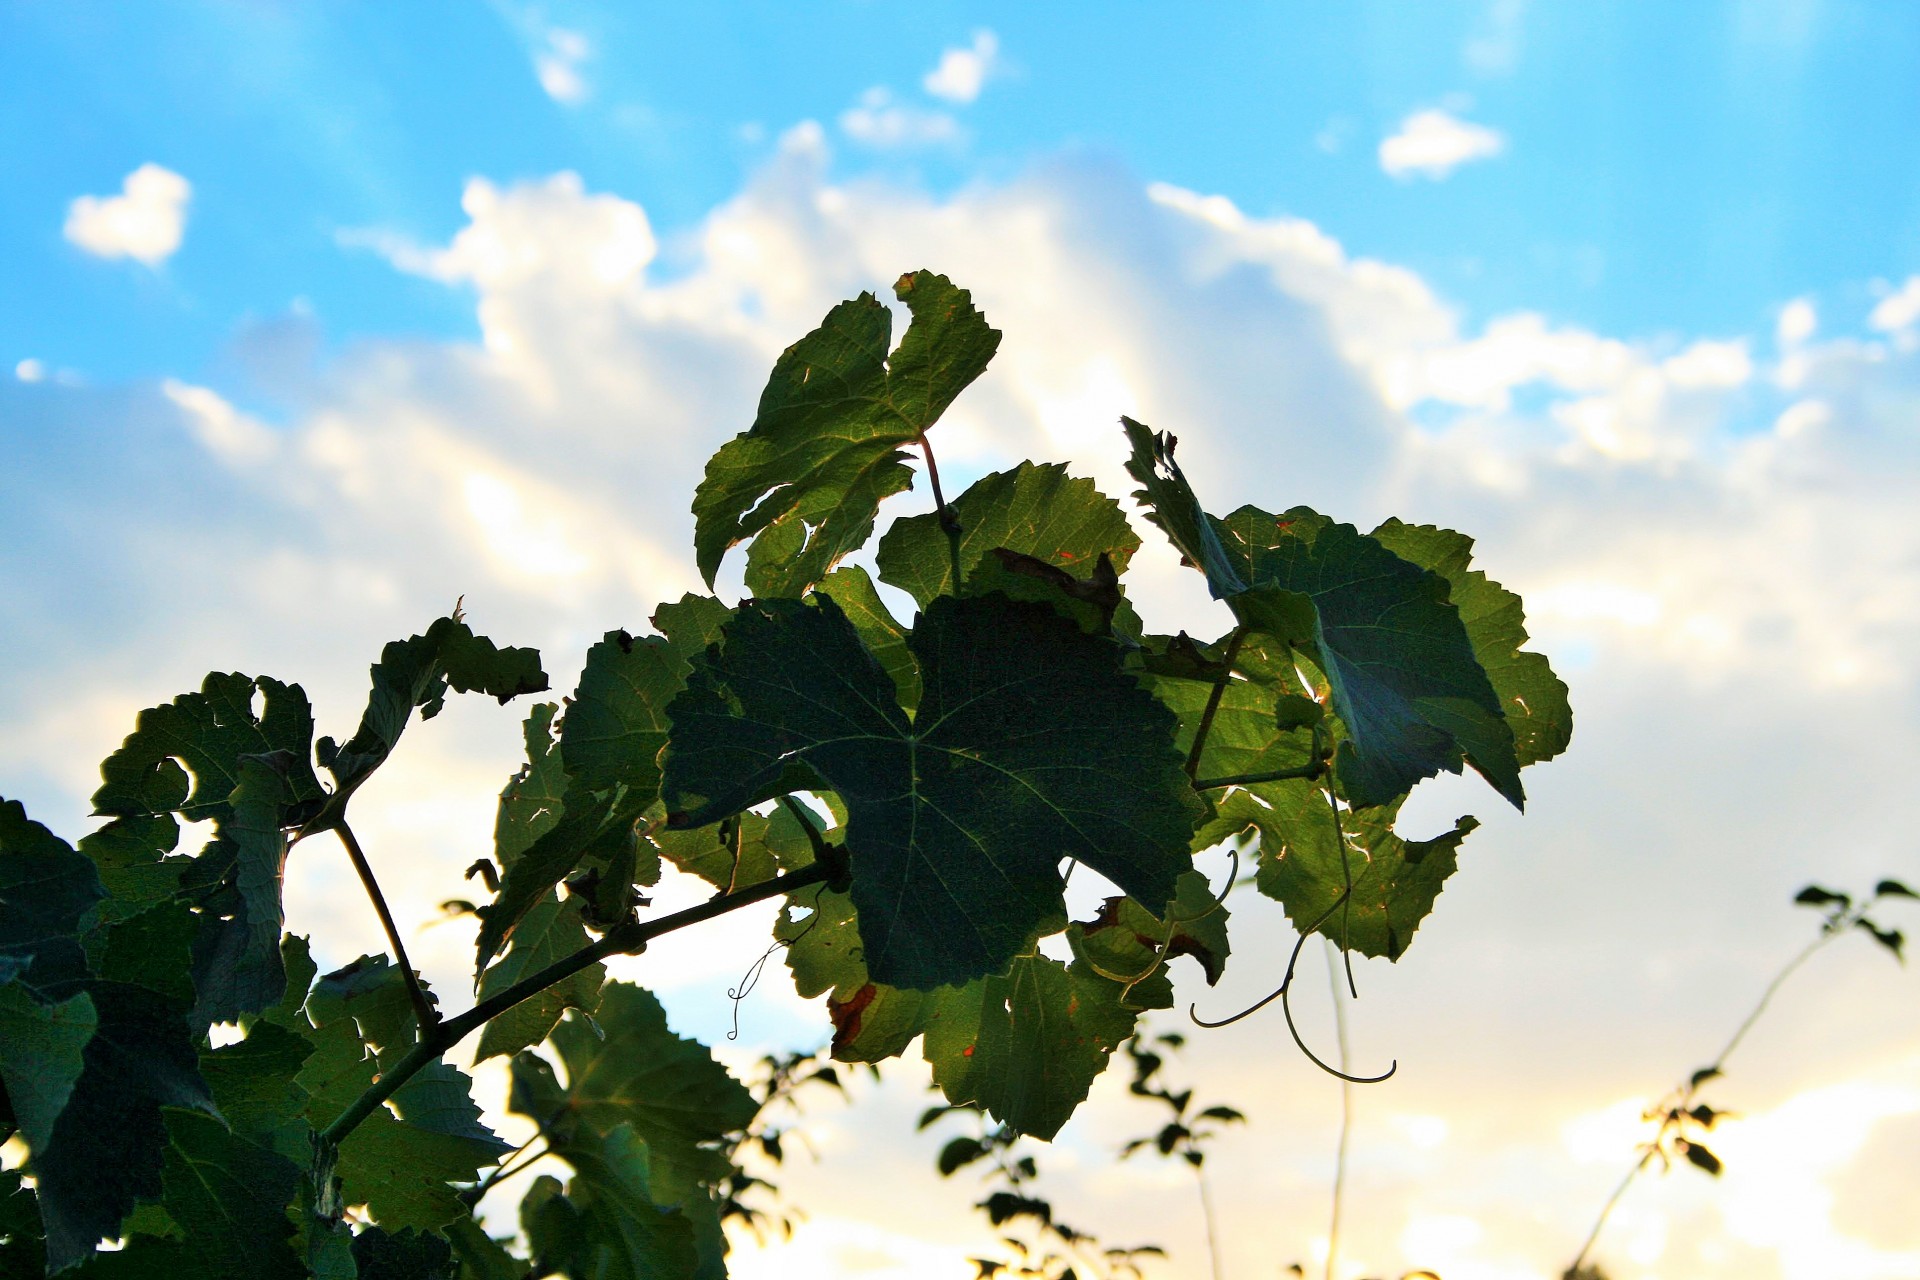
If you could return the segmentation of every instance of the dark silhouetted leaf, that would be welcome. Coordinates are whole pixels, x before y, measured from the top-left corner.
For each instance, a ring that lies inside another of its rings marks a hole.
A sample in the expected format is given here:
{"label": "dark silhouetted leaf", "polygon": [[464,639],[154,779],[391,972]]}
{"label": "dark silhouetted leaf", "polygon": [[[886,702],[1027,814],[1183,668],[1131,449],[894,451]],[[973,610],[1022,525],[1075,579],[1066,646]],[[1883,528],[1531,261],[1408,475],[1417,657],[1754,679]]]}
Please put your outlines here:
{"label": "dark silhouetted leaf", "polygon": [[436,1235],[407,1231],[394,1233],[373,1226],[355,1236],[351,1245],[359,1280],[454,1280],[456,1273],[454,1251],[448,1240]]}
{"label": "dark silhouetted leaf", "polygon": [[28,818],[21,803],[0,799],[0,965],[8,965],[11,977],[45,1000],[61,1000],[79,990],[88,976],[87,959],[78,937],[81,921],[105,894],[93,863],[40,824]]}
{"label": "dark silhouetted leaf", "polygon": [[183,1002],[131,983],[95,980],[87,989],[99,1022],[83,1053],[83,1068],[44,1148],[34,1158],[50,1269],[59,1271],[84,1259],[102,1237],[116,1236],[136,1200],[158,1198],[162,1193],[161,1170],[168,1143],[162,1107],[213,1109],[213,1101],[200,1074]]}
{"label": "dark silhouetted leaf", "polygon": [[[1121,672],[1118,650],[1040,607],[992,597],[936,600],[922,615],[911,641],[926,690],[913,721],[898,706],[889,680],[832,599],[756,602],[728,624],[724,646],[702,660],[671,712],[675,729],[663,792],[672,826],[699,826],[782,793],[826,784],[848,804],[852,891],[873,980],[922,990],[999,971],[1028,941],[1037,922],[1060,908],[1059,860],[1075,856],[1145,901],[1171,898],[1198,809],[1172,747],[1173,717]],[[990,915],[972,904],[994,901]]]}
{"label": "dark silhouetted leaf", "polygon": [[1793,900],[1795,904],[1819,908],[1835,906],[1845,911],[1852,904],[1849,895],[1825,889],[1820,886],[1811,884],[1798,891]]}
{"label": "dark silhouetted leaf", "polygon": [[[311,806],[319,802],[323,791],[308,762],[313,729],[312,713],[302,688],[262,677],[215,673],[208,675],[200,692],[185,694],[167,704],[140,712],[134,733],[102,765],[103,786],[93,796],[94,811],[103,815],[138,816],[177,812],[190,821],[229,817],[231,795],[239,783],[242,758],[286,753],[288,795],[294,802]],[[257,716],[253,706],[256,690],[263,698]]]}
{"label": "dark silhouetted leaf", "polygon": [[424,634],[388,643],[370,672],[372,686],[368,706],[353,737],[335,749],[329,740],[321,740],[321,760],[337,781],[336,805],[342,803],[388,757],[416,709],[424,720],[438,715],[448,691],[485,693],[504,703],[519,695],[541,692],[550,687],[536,650],[528,648],[500,648],[484,636],[477,636],[457,615],[436,620]]}
{"label": "dark silhouetted leaf", "polygon": [[1723,1172],[1723,1163],[1712,1151],[1700,1144],[1681,1140],[1678,1144],[1682,1154],[1690,1163],[1716,1178]]}

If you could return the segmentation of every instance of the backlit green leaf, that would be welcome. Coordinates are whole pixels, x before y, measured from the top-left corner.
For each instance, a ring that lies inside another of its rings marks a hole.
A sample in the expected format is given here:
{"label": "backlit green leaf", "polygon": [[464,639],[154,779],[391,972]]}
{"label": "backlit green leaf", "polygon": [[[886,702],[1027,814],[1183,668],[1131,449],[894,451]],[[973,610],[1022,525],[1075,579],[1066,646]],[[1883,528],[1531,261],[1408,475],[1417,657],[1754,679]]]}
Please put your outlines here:
{"label": "backlit green leaf", "polygon": [[576,1172],[561,1196],[556,1188],[528,1197],[523,1206],[523,1222],[541,1274],[552,1272],[595,1280],[689,1280],[697,1274],[698,1262],[693,1225],[682,1212],[655,1204],[648,1144],[624,1123],[600,1137],[578,1139],[569,1143],[563,1156]]}
{"label": "backlit green leaf", "polygon": [[[1116,571],[1123,573],[1139,542],[1116,501],[1100,493],[1089,480],[1070,477],[1062,465],[1024,462],[1012,470],[987,474],[951,503],[962,530],[959,549],[961,573],[969,578],[993,549],[1002,548],[1029,555],[1085,579],[1103,553],[1109,555]],[[923,608],[939,595],[954,594],[948,540],[935,513],[897,519],[878,543],[877,559],[881,580],[912,595]]]}
{"label": "backlit green leaf", "polygon": [[568,1074],[564,1092],[546,1092],[533,1081],[545,1064],[527,1053],[515,1058],[512,1108],[561,1133],[578,1124],[603,1138],[625,1123],[649,1146],[656,1170],[663,1166],[678,1179],[706,1182],[724,1174],[728,1164],[717,1148],[728,1135],[748,1125],[758,1109],[750,1094],[697,1042],[673,1034],[653,994],[628,983],[607,983],[592,1021],[569,1015],[554,1031],[550,1040]]}
{"label": "backlit green leaf", "polygon": [[1473,540],[1453,531],[1389,520],[1370,535],[1402,558],[1442,575],[1449,583],[1449,600],[1458,609],[1476,656],[1491,681],[1514,736],[1518,762],[1524,766],[1556,757],[1570,742],[1572,720],[1566,685],[1554,674],[1545,656],[1524,650],[1527,639],[1521,598],[1469,565]]}
{"label": "backlit green leaf", "polygon": [[1115,1048],[1132,1032],[1137,1011],[1121,1002],[1122,985],[1099,976],[1083,964],[1068,966],[1042,955],[1017,957],[1008,973],[933,993],[925,1019],[925,1053],[935,1079],[951,1103],[980,1105],[996,1118],[1025,1134],[1051,1139],[1083,1100]]}
{"label": "backlit green leaf", "polygon": [[985,369],[1001,339],[972,305],[970,295],[944,277],[923,271],[901,276],[894,289],[914,317],[898,348],[889,355],[891,313],[871,293],[835,306],[819,327],[782,354],[765,389],[752,427],[723,446],[709,462],[694,500],[696,556],[700,570],[710,585],[727,549],[750,538],[746,585],[758,597],[797,597],[870,537],[879,503],[912,483],[903,446],[920,439],[956,396]]}

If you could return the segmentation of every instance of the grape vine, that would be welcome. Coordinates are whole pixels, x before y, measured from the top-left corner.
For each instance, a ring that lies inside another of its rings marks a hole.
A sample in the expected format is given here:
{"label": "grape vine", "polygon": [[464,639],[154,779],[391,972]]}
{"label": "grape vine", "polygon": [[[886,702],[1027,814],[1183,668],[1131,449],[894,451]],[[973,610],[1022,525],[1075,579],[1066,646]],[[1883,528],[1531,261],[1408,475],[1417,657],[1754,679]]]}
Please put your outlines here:
{"label": "grape vine", "polygon": [[[873,1065],[919,1046],[949,1107],[981,1114],[998,1144],[1055,1136],[1123,1045],[1148,1011],[1173,1007],[1168,963],[1187,956],[1213,984],[1229,961],[1228,912],[1194,857],[1225,842],[1257,859],[1254,881],[1301,932],[1366,956],[1402,957],[1449,876],[1475,820],[1414,840],[1395,830],[1402,800],[1423,779],[1472,767],[1510,804],[1524,804],[1521,769],[1560,753],[1571,731],[1565,686],[1526,644],[1519,599],[1472,566],[1469,538],[1393,520],[1368,534],[1305,508],[1209,515],[1165,434],[1122,420],[1136,502],[1236,619],[1216,641],[1150,631],[1124,583],[1139,541],[1120,503],[1055,463],[1020,463],[948,498],[938,481],[931,429],[992,360],[1001,336],[947,278],[921,270],[894,285],[911,321],[894,347],[892,310],[870,293],[840,304],[777,361],[752,426],[715,453],[694,496],[696,561],[710,589],[728,553],[744,544],[746,600],[690,595],[657,609],[648,635],[615,629],[592,647],[569,699],[531,704],[521,724],[527,760],[501,793],[491,855],[480,860],[474,1003],[452,1014],[413,968],[348,812],[359,788],[451,693],[528,700],[551,688],[538,654],[477,636],[459,611],[381,651],[362,721],[344,742],[319,736],[299,685],[228,672],[144,713],[102,769],[97,828],[72,844],[0,801],[0,1132],[25,1154],[0,1176],[0,1271],[84,1277],[717,1277],[726,1274],[726,1219],[754,1223],[742,1152],[779,1150],[763,1111],[792,1084],[783,1074],[756,1095],[669,1022],[646,988],[608,979],[602,962],[745,906],[780,899],[774,939],[802,997],[823,998],[832,1059]],[[293,846],[330,833],[365,887],[391,951],[319,975],[307,939],[284,932],[282,873]],[[476,1059],[509,1058],[512,1109],[537,1130],[518,1150],[493,1134],[449,1052],[477,1033]],[[531,1179],[513,1224],[474,1216],[481,1194],[541,1155],[570,1171]],[[933,489],[934,510],[893,520],[864,568],[846,559],[872,541],[882,501],[912,487],[917,456]],[[711,884],[712,898],[676,913],[654,913],[647,893],[668,866]],[[1090,919],[1069,919],[1063,877],[1080,866],[1116,890]],[[212,824],[199,850],[180,849],[182,822]],[[900,621],[881,584],[916,610]]]}

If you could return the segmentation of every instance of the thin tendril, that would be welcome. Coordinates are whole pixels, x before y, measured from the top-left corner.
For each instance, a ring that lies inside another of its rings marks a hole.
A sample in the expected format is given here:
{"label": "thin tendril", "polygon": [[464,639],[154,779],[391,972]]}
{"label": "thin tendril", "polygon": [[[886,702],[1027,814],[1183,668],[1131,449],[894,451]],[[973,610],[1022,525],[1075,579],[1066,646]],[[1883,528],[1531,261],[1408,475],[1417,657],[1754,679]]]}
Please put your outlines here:
{"label": "thin tendril", "polygon": [[1348,847],[1338,808],[1338,800],[1334,790],[1331,762],[1329,765],[1328,785],[1325,791],[1335,832],[1336,846],[1339,851],[1344,885],[1342,896],[1342,936],[1340,946],[1349,992],[1357,1000],[1358,994],[1352,967],[1350,945],[1350,912],[1353,883]]}
{"label": "thin tendril", "polygon": [[825,888],[823,884],[816,892],[812,913],[805,927],[792,939],[774,941],[749,968],[737,988],[729,987],[726,994],[732,1002],[732,1026],[727,1037],[730,1041],[739,1039],[739,1009],[742,1002],[756,987],[767,963],[774,953],[784,947],[790,947],[805,938],[817,924],[820,916],[819,899]]}

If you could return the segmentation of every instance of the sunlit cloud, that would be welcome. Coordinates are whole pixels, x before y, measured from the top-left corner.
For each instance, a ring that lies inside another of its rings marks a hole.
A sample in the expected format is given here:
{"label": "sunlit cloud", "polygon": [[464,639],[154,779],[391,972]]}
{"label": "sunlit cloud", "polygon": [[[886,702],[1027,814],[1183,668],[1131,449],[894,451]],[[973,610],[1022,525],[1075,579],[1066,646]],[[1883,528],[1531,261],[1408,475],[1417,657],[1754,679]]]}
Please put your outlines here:
{"label": "sunlit cloud", "polygon": [[875,86],[862,94],[857,104],[841,114],[839,121],[842,132],[855,141],[880,150],[953,143],[963,136],[958,122],[950,115],[898,101],[887,87]]}
{"label": "sunlit cloud", "polygon": [[1499,156],[1507,147],[1504,133],[1466,121],[1437,108],[1418,111],[1403,120],[1398,131],[1380,141],[1377,158],[1384,173],[1397,178],[1423,177],[1434,180],[1446,179],[1460,165]]}
{"label": "sunlit cloud", "polygon": [[970,46],[944,49],[938,64],[923,78],[922,85],[927,94],[960,105],[970,104],[978,98],[985,84],[998,69],[999,43],[994,31],[984,29],[975,32]]}
{"label": "sunlit cloud", "polygon": [[178,250],[183,239],[192,187],[186,178],[155,163],[146,163],[126,175],[119,196],[79,196],[71,202],[63,230],[66,239],[87,252],[103,258],[131,258],[155,268]]}

